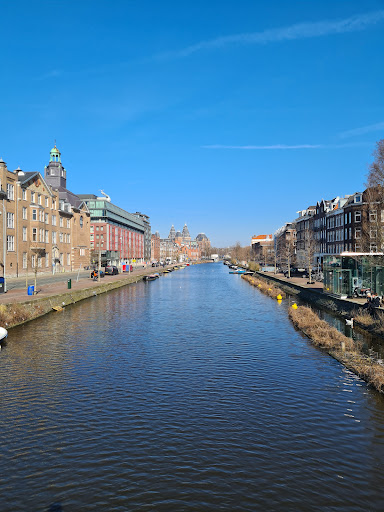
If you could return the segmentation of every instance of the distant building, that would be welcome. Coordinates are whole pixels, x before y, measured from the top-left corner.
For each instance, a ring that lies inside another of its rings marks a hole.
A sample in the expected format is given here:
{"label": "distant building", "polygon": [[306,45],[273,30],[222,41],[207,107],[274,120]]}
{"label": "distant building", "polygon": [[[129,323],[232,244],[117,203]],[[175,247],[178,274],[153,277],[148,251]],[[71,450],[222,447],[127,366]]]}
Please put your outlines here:
{"label": "distant building", "polygon": [[151,260],[154,261],[158,262],[161,260],[160,253],[160,235],[158,231],[157,230],[154,235],[153,233],[151,236]]}
{"label": "distant building", "polygon": [[171,260],[179,261],[198,260],[203,256],[208,258],[210,254],[210,242],[208,238],[204,233],[200,233],[195,240],[192,240],[186,223],[181,231],[176,231],[174,226],[172,224],[168,237],[160,240],[160,261]]}
{"label": "distant building", "polygon": [[274,242],[273,235],[269,234],[265,235],[253,235],[251,243],[251,259],[264,266],[274,263]]}

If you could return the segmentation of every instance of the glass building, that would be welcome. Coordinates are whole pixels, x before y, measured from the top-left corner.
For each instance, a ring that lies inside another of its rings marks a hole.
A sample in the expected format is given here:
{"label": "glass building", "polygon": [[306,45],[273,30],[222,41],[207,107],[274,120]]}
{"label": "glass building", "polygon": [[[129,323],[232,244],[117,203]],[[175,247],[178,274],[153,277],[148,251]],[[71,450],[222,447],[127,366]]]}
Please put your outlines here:
{"label": "glass building", "polygon": [[352,296],[355,290],[368,290],[381,296],[384,296],[384,256],[381,254],[362,254],[330,255],[325,255],[323,263],[324,285],[324,292],[341,296]]}

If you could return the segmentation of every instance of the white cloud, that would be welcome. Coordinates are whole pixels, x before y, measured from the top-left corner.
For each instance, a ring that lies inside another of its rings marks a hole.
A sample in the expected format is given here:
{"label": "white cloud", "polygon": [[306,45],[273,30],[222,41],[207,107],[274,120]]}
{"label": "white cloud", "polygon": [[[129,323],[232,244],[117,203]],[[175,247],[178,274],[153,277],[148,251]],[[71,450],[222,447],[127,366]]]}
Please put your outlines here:
{"label": "white cloud", "polygon": [[160,57],[167,58],[186,57],[200,51],[210,49],[220,49],[226,46],[235,45],[268,44],[268,43],[311,38],[320,37],[328,35],[360,31],[365,29],[384,20],[384,10],[380,10],[354,16],[337,21],[329,20],[314,22],[301,23],[285,27],[266,30],[259,32],[238,34],[221,37],[212,40],[202,41],[178,51],[170,52],[160,55]]}
{"label": "white cloud", "polygon": [[342,132],[338,135],[341,138],[348,138],[350,137],[362,135],[368,133],[377,131],[384,130],[384,122],[381,122],[374,124]]}

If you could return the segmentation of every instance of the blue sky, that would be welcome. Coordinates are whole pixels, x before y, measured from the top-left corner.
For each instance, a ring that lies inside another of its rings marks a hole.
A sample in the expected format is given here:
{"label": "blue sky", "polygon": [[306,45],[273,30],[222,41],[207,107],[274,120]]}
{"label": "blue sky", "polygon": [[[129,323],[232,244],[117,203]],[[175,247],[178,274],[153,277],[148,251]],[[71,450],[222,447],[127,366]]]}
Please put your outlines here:
{"label": "blue sky", "polygon": [[193,2],[167,1],[92,0],[0,1],[2,40],[0,94],[0,155],[10,167],[43,172],[55,139],[67,171],[67,188],[78,193],[108,193],[114,203],[131,211],[141,210],[151,216],[152,229],[166,236],[172,223],[179,230],[186,221],[193,236],[204,231],[215,245],[224,246],[237,242],[248,243],[252,234],[272,232],[295,217],[297,211],[319,200],[362,190],[376,140],[384,138],[384,2],[380,0],[258,1],[197,0]]}

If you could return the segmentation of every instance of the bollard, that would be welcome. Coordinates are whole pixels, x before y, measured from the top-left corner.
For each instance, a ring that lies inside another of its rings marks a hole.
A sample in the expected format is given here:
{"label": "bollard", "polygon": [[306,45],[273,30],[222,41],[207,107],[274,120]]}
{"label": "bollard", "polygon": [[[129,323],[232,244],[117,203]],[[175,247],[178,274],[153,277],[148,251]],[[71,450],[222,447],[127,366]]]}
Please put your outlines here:
{"label": "bollard", "polygon": [[67,288],[70,289],[71,289],[71,279],[68,279],[67,284]]}

